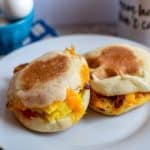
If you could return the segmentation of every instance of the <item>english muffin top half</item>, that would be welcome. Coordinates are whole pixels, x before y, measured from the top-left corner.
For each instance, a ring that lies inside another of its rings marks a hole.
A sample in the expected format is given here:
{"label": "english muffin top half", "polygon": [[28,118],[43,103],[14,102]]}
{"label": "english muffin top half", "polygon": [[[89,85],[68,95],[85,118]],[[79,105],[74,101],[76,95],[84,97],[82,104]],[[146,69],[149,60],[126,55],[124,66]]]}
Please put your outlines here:
{"label": "english muffin top half", "polygon": [[108,96],[113,96],[126,94],[130,93],[141,92],[149,92],[150,90],[150,54],[146,51],[139,48],[130,46],[128,45],[123,45],[119,44],[117,45],[111,45],[103,48],[99,48],[86,54],[85,55],[85,59],[86,57],[88,63],[91,70],[91,79],[90,83],[93,90],[103,95]]}
{"label": "english muffin top half", "polygon": [[[51,52],[44,55],[26,65],[22,65],[16,68],[15,71],[14,76],[10,83],[10,85],[8,90],[8,94],[9,104],[12,101],[17,104],[21,102],[23,105],[29,108],[41,108],[46,106],[53,102],[55,100],[57,100],[64,101],[66,97],[67,89],[78,90],[83,88],[88,81],[89,80],[88,69],[87,64],[84,58],[78,55],[77,55],[72,51],[67,50],[64,52]],[[84,75],[85,73],[86,77]]]}

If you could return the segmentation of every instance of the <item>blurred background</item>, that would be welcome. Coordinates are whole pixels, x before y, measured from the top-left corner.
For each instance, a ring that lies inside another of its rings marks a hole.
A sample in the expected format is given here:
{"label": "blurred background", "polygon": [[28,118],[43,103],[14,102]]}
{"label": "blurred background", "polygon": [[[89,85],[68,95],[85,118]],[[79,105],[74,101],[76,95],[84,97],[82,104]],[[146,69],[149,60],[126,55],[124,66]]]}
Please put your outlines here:
{"label": "blurred background", "polygon": [[44,39],[48,37],[54,37],[68,34],[79,33],[84,33],[105,34],[109,35],[118,36],[130,39],[150,46],[150,1],[146,0],[28,0],[24,1],[8,0],[0,0],[0,10],[2,10],[3,18],[0,18],[0,25],[2,26],[0,29],[0,54],[5,54],[10,52],[13,50],[25,45]]}
{"label": "blurred background", "polygon": [[36,18],[43,18],[46,22],[54,27],[61,35],[65,34],[78,33],[87,33],[106,34],[124,37],[125,38],[131,39],[144,44],[150,46],[150,40],[149,42],[150,34],[150,0],[60,0],[35,0]]}
{"label": "blurred background", "polygon": [[48,23],[54,26],[74,25],[93,24],[102,24],[100,23],[106,24],[104,23],[111,24],[115,24],[117,21],[118,1],[119,0],[35,0],[36,18],[41,18],[45,19]]}

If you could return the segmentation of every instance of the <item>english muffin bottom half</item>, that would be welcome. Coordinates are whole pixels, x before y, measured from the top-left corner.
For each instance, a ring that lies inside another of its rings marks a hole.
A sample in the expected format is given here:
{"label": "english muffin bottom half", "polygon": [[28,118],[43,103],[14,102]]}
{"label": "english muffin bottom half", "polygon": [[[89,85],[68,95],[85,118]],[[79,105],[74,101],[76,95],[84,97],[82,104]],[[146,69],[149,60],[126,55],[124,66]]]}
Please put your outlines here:
{"label": "english muffin bottom half", "polygon": [[16,117],[25,127],[34,131],[43,132],[55,132],[64,130],[70,127],[81,119],[85,112],[87,108],[89,101],[90,96],[89,81],[89,71],[88,66],[84,58],[77,54],[75,52],[73,48],[67,49],[63,52],[51,52],[46,54],[27,64],[21,65],[15,68],[13,77],[10,83],[8,91],[8,101],[7,105],[8,109],[14,113]]}
{"label": "english muffin bottom half", "polygon": [[99,48],[84,55],[87,61],[90,68],[90,79],[91,93],[90,108],[96,111],[106,115],[119,115],[129,111],[150,101],[150,55],[147,51],[137,47],[133,47],[129,45],[119,44],[114,45],[110,45],[103,48]]}

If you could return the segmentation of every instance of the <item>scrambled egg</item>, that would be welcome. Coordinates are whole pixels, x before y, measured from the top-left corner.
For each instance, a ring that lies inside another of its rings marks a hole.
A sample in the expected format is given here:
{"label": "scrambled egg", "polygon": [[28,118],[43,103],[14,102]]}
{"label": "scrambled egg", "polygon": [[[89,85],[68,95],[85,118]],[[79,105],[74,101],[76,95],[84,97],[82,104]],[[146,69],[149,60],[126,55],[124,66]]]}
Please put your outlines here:
{"label": "scrambled egg", "polygon": [[58,102],[55,102],[50,105],[46,108],[42,110],[39,111],[44,112],[42,118],[43,118],[48,121],[53,121],[58,120],[62,118],[67,117],[69,114],[70,116],[71,110],[68,106],[67,106],[65,102],[60,101],[56,101]]}
{"label": "scrambled egg", "polygon": [[130,109],[136,107],[134,106],[139,106],[149,101],[150,101],[150,93],[131,93],[133,94],[129,94],[125,95],[125,97],[122,104],[121,104],[119,108],[115,108],[115,106],[111,103],[109,99],[106,98],[101,101],[102,100],[95,100],[93,99],[92,105],[99,109],[101,111],[105,111],[106,114],[118,115]]}
{"label": "scrambled egg", "polygon": [[9,109],[13,111],[17,111],[16,110],[20,112],[26,117],[30,119],[35,117],[39,117],[45,120],[46,121],[56,121],[60,119],[62,119],[69,116],[70,117],[71,117],[73,123],[77,122],[83,115],[85,112],[85,110],[83,100],[83,96],[84,92],[77,93],[76,91],[69,89],[67,91],[67,95],[65,100],[63,101],[57,100],[59,101],[54,101],[53,103],[46,107],[41,109],[36,108],[30,109],[26,108],[22,103],[22,105],[18,104],[14,106],[14,105],[9,104]]}
{"label": "scrambled egg", "polygon": [[42,110],[39,110],[44,112],[44,114],[43,118],[46,118],[46,120],[51,121],[58,120],[68,116],[71,116],[72,122],[74,123],[76,122],[81,118],[85,111],[83,102],[82,98],[82,94],[77,93],[70,89],[68,89],[67,92],[67,97],[65,101],[55,101],[55,102],[51,104],[47,107]]}

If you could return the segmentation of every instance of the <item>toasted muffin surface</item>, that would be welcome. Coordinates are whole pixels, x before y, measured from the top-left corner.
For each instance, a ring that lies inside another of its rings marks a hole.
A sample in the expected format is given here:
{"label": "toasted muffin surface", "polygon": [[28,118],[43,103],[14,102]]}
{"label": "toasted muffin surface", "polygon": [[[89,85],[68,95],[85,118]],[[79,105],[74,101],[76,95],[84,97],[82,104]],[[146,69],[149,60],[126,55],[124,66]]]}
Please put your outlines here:
{"label": "toasted muffin surface", "polygon": [[[98,67],[103,67],[105,72],[105,76],[102,77],[100,72],[99,74],[100,69],[96,71],[97,75],[98,76],[103,79],[104,78],[105,78],[121,74],[134,74],[138,73],[140,64],[137,59],[133,52],[128,49],[129,48],[118,46],[111,46],[113,47],[104,48],[100,54],[97,57],[93,58],[87,58],[89,66],[92,68],[97,66]],[[96,61],[96,66],[94,66],[95,64]]]}
{"label": "toasted muffin surface", "polygon": [[97,49],[86,54],[85,57],[87,60],[90,67],[91,75],[91,80],[90,82],[92,89],[101,94],[107,96],[121,95],[130,93],[139,92],[149,92],[150,90],[150,61],[149,59],[150,55],[147,51],[134,47],[127,45],[123,45],[120,44],[116,45],[112,45],[99,49]]}
{"label": "toasted muffin surface", "polygon": [[[17,103],[17,104],[21,102],[23,105],[29,108],[41,108],[45,107],[51,103],[55,100],[59,101],[57,100],[64,101],[66,97],[67,89],[73,89],[71,90],[82,89],[85,85],[85,84],[89,82],[89,73],[88,66],[84,58],[78,55],[72,54],[67,51],[65,52],[52,52],[44,55],[33,61],[27,65],[25,66],[21,66],[18,71],[14,74],[13,78],[10,83],[10,85],[8,91],[8,97],[9,101],[13,101],[13,103]],[[86,77],[83,76],[85,75]]]}
{"label": "toasted muffin surface", "polygon": [[63,55],[57,55],[52,58],[44,61],[42,61],[40,60],[35,62],[27,67],[21,77],[23,89],[29,90],[30,89],[36,84],[38,84],[46,82],[50,80],[52,80],[56,79],[68,70],[69,66],[69,60],[67,56]]}

